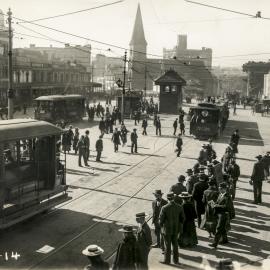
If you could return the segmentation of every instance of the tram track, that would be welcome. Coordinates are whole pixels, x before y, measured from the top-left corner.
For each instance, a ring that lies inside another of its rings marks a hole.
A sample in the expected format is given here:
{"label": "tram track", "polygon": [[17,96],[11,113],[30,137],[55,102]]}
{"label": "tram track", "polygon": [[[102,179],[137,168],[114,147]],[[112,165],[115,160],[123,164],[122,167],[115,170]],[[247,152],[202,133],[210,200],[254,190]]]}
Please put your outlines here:
{"label": "tram track", "polygon": [[[100,220],[95,222],[91,225],[82,231],[71,239],[64,243],[49,254],[28,268],[29,269],[34,269],[43,263],[54,255],[58,253],[76,240],[92,230],[103,221],[108,218],[125,205],[131,200],[135,198],[137,194],[143,190],[162,174],[167,167],[174,163],[178,158],[174,156],[174,157],[167,162],[159,171],[159,172],[150,178],[144,185],[131,195],[124,201],[118,206],[113,209],[107,213],[102,217],[100,217]],[[149,156],[143,159],[139,162],[130,168],[113,177],[104,183],[86,193],[63,205],[61,205],[61,208],[58,208],[50,213],[54,213],[59,210],[65,206],[86,196],[93,192],[94,192],[117,179],[122,175],[132,170],[137,167],[145,161],[151,158],[156,153],[163,149],[172,143],[176,139],[174,138],[167,143],[158,149]],[[186,142],[183,150],[187,148],[187,147],[192,141],[191,137]],[[115,254],[115,250],[106,257],[110,258]],[[147,219],[149,220],[153,217],[151,216]]]}

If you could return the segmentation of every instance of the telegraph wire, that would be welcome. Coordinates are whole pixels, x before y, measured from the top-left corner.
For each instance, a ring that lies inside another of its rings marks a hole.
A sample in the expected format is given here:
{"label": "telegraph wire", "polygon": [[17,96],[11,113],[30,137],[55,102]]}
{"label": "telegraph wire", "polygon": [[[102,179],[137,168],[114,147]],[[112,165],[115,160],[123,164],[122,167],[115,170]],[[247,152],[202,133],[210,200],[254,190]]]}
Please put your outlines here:
{"label": "telegraph wire", "polygon": [[202,3],[189,0],[185,0],[186,2],[202,6],[211,8],[224,11],[237,14],[248,16],[252,18],[258,18],[268,20],[270,20],[270,18],[264,17],[261,16],[261,12],[259,11],[254,15],[255,14],[251,14],[242,12],[229,9],[227,9],[219,7],[206,4]]}
{"label": "telegraph wire", "polygon": [[114,5],[126,1],[124,0],[121,0],[117,1],[109,3],[94,7],[80,10],[72,12],[70,12],[62,14],[52,16],[40,18],[40,19],[31,20],[23,23],[30,23],[45,20],[57,18],[67,16],[84,12],[101,8]]}
{"label": "telegraph wire", "polygon": [[[132,52],[139,53],[145,55],[153,56],[161,58],[163,58],[163,55],[159,55],[151,53],[147,53],[140,51],[128,49],[124,47],[104,42],[89,38],[90,37],[84,37],[80,35],[75,34],[64,31],[50,27],[38,24],[33,22],[29,22],[29,24],[32,24],[36,26],[40,27],[57,32],[71,36],[85,40],[88,40],[92,42],[107,46],[112,47],[123,50],[128,50]],[[28,23],[26,20],[18,18],[13,16],[15,19],[23,22],[27,22]],[[182,59],[187,61],[189,60],[183,57],[178,57],[178,59]],[[218,56],[216,57],[212,57],[215,58],[222,58],[223,56]],[[232,56],[224,56],[225,57],[234,57],[234,55],[230,55]],[[20,26],[21,22],[20,22],[15,23]],[[206,59],[204,58],[200,58],[199,56],[198,60],[201,59]],[[250,55],[255,55],[253,54],[247,54],[247,56]],[[195,59],[197,58],[193,58],[190,60]],[[267,54],[269,53],[264,53]],[[255,54],[258,55],[260,54]],[[240,55],[243,56],[245,55]]]}

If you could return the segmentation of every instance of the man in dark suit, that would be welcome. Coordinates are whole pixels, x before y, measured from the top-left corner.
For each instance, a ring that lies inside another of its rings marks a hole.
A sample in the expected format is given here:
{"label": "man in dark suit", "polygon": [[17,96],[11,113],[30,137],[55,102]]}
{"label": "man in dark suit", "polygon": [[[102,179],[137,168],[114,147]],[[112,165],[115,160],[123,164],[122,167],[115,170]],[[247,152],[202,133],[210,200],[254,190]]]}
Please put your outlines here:
{"label": "man in dark suit", "polygon": [[265,176],[264,173],[264,169],[265,167],[262,161],[262,155],[259,155],[255,157],[259,160],[254,164],[252,175],[251,176],[251,180],[253,184],[254,200],[254,204],[262,203],[262,184]]}
{"label": "man in dark suit", "polygon": [[137,152],[137,144],[138,136],[136,132],[137,129],[133,129],[133,132],[131,134],[131,153],[135,152],[134,151],[134,149],[136,154]]}
{"label": "man in dark suit", "polygon": [[86,130],[85,133],[85,140],[84,138],[85,148],[87,162],[89,160],[90,152],[90,141],[89,134],[89,130]]}
{"label": "man in dark suit", "polygon": [[136,216],[136,220],[139,225],[139,227],[136,234],[137,242],[137,265],[138,269],[148,269],[148,257],[150,249],[152,242],[151,231],[148,225],[145,220],[146,215],[143,211],[142,213],[137,213]]}
{"label": "man in dark suit", "polygon": [[163,237],[161,233],[161,228],[159,222],[159,218],[160,212],[162,207],[167,204],[167,201],[162,198],[163,192],[162,194],[161,190],[156,190],[155,193],[153,193],[156,199],[152,202],[152,207],[153,211],[152,222],[155,228],[155,232],[157,240],[157,243],[151,247],[158,248],[162,248],[160,249],[164,250],[164,241]]}
{"label": "man in dark suit", "polygon": [[119,229],[120,232],[123,232],[123,240],[119,243],[115,257],[115,258],[114,262],[112,266],[112,270],[125,270],[127,269],[134,270],[136,269],[137,257],[137,241],[135,236],[133,227],[128,225],[124,225],[123,228]]}
{"label": "man in dark suit", "polygon": [[201,215],[205,213],[205,207],[203,201],[202,202],[204,191],[208,188],[208,184],[206,180],[207,178],[205,174],[204,173],[200,173],[199,176],[199,182],[196,183],[193,188],[192,195],[195,203],[195,207],[197,215],[198,223],[198,227],[200,227],[201,223]]}
{"label": "man in dark suit", "polygon": [[232,205],[233,205],[231,197],[229,193],[228,192],[228,186],[226,182],[224,182],[219,185],[219,191],[220,193],[216,202],[215,204],[213,201],[212,205],[214,209],[215,214],[217,217],[217,221],[216,232],[214,240],[215,241],[211,244],[208,245],[215,248],[217,248],[218,244],[222,238],[222,244],[224,244],[228,243],[227,234],[227,229],[230,218],[232,215],[231,210],[232,212]]}
{"label": "man in dark suit", "polygon": [[168,204],[162,207],[159,218],[160,225],[162,229],[162,232],[164,236],[165,244],[165,249],[164,260],[162,263],[166,264],[170,264],[171,260],[171,244],[173,248],[173,260],[175,264],[179,264],[178,241],[178,235],[182,232],[183,228],[183,224],[185,220],[185,216],[184,214],[183,207],[178,204],[174,202],[174,194],[171,192],[167,194],[167,198],[169,202]]}

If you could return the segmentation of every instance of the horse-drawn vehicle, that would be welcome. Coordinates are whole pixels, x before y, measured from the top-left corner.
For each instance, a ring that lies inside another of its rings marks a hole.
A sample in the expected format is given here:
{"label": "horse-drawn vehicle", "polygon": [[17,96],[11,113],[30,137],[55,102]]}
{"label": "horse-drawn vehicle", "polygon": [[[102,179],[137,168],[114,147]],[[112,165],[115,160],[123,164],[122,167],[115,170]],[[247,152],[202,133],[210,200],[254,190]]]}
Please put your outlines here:
{"label": "horse-drawn vehicle", "polygon": [[66,123],[71,121],[82,120],[85,114],[85,97],[78,95],[51,95],[49,96],[41,96],[35,99],[36,103],[35,114],[35,119],[42,120],[57,124],[57,123],[61,123],[65,122]]}
{"label": "horse-drawn vehicle", "polygon": [[226,103],[219,104],[207,103],[199,103],[196,107],[190,108],[190,133],[196,137],[202,137],[211,138],[218,137],[224,129],[226,125],[227,121],[229,117],[229,111],[228,107]]}
{"label": "horse-drawn vehicle", "polygon": [[61,161],[59,149],[57,149],[57,143],[63,131],[59,128],[47,122],[30,119],[16,119],[12,120],[6,120],[0,121],[0,219],[0,230],[9,227],[32,216],[45,211],[54,206],[66,200],[67,200],[67,192],[65,162],[65,157]]}

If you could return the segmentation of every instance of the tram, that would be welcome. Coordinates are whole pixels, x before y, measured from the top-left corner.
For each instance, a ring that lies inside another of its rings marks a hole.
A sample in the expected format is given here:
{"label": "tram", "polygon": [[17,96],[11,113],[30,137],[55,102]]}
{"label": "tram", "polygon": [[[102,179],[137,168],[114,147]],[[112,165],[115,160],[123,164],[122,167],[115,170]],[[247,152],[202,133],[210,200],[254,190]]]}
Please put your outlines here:
{"label": "tram", "polygon": [[11,120],[4,120],[0,121],[0,230],[11,226],[39,213],[46,211],[50,208],[64,201],[68,200],[66,180],[66,156],[61,160],[60,155],[60,151],[57,147],[57,143],[63,131],[59,128],[50,123],[31,119],[15,119]]}
{"label": "tram", "polygon": [[72,121],[82,120],[85,114],[85,98],[81,95],[50,95],[48,96],[41,96],[35,99],[36,104],[35,113],[35,119],[47,121],[55,124],[64,122],[65,123]]}
{"label": "tram", "polygon": [[215,103],[217,104],[209,103],[199,103],[197,106],[190,109],[190,134],[198,138],[202,137],[205,138],[214,138],[220,136],[226,125],[227,121],[229,117],[229,111],[227,103]]}

